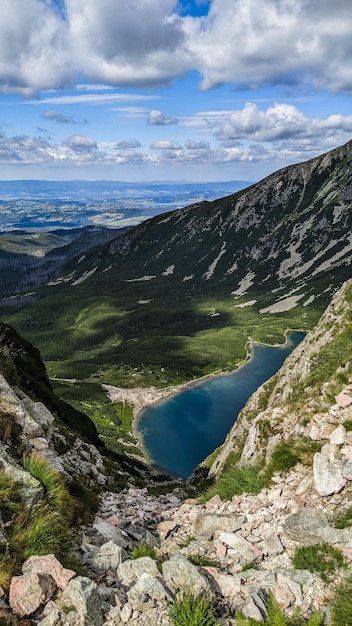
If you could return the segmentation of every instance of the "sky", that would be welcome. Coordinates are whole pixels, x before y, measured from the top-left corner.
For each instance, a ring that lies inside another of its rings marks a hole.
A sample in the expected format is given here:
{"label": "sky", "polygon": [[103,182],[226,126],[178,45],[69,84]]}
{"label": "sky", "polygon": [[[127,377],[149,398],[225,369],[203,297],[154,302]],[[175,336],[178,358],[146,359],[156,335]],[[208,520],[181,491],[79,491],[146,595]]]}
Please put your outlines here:
{"label": "sky", "polygon": [[0,34],[0,179],[32,179],[65,180],[71,179],[145,181],[157,180],[212,181],[240,180],[256,181],[284,166],[314,157],[349,141],[352,137],[352,0],[0,0],[1,11]]}

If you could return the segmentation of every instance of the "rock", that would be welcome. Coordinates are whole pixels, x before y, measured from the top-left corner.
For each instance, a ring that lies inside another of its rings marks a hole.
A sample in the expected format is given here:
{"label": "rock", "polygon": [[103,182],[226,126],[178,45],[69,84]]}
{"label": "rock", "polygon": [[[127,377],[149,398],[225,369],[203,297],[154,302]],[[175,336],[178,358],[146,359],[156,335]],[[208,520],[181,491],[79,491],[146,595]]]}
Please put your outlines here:
{"label": "rock", "polygon": [[171,594],[165,589],[160,580],[144,572],[136,583],[127,593],[129,603],[132,607],[133,610],[142,611],[154,606],[156,600],[171,600]]}
{"label": "rock", "polygon": [[69,581],[77,574],[72,570],[67,569],[63,567],[53,554],[43,556],[32,556],[26,560],[22,567],[23,574],[35,573],[38,574],[48,574],[52,577],[56,584],[56,586],[63,590]]}
{"label": "rock", "polygon": [[341,423],[338,427],[333,430],[330,436],[330,444],[339,445],[344,444],[346,441],[346,430],[345,428]]}
{"label": "rock", "polygon": [[170,559],[162,564],[162,573],[167,586],[174,592],[180,589],[186,589],[197,595],[203,591],[208,592],[212,590],[209,582],[196,566],[191,563],[185,556],[178,552],[175,552]]}
{"label": "rock", "polygon": [[272,587],[272,591],[276,600],[281,608],[283,610],[288,608],[288,607],[293,605],[296,599],[290,588],[286,583],[282,582],[278,583]]}
{"label": "rock", "polygon": [[234,532],[240,529],[246,520],[244,516],[240,515],[206,514],[200,514],[197,518],[194,526],[196,533],[204,537],[211,539],[216,531],[223,531]]}
{"label": "rock", "polygon": [[55,592],[56,588],[54,581],[50,575],[44,574],[31,573],[20,576],[16,576],[12,578],[10,586],[9,599],[10,606],[14,613],[22,617],[30,615],[49,600]]}
{"label": "rock", "polygon": [[165,539],[171,532],[171,531],[175,529],[177,525],[176,521],[172,520],[167,520],[159,523],[157,527],[157,531],[161,541]]}
{"label": "rock", "polygon": [[100,546],[96,553],[92,555],[90,562],[92,567],[94,571],[98,572],[105,571],[109,570],[116,571],[120,564],[122,563],[124,550],[120,546],[116,545],[112,540]]}
{"label": "rock", "polygon": [[344,459],[346,460],[342,461],[341,468],[342,477],[348,480],[352,480],[352,460],[350,459]]}
{"label": "rock", "polygon": [[343,392],[342,392],[335,397],[336,404],[341,408],[346,408],[352,404],[352,396],[347,393]]}
{"label": "rock", "polygon": [[221,541],[228,546],[233,549],[233,556],[239,555],[245,563],[250,563],[257,560],[261,560],[263,555],[260,549],[249,542],[242,537],[233,533],[221,532],[219,536],[220,541]]}
{"label": "rock", "polygon": [[97,516],[93,524],[93,528],[98,532],[102,539],[104,543],[111,541],[118,545],[124,548],[128,547],[128,539],[125,533],[121,529]]}
{"label": "rock", "polygon": [[259,589],[257,591],[251,590],[248,598],[242,609],[243,616],[262,622],[265,617],[266,613],[265,600],[266,602],[266,593]]}
{"label": "rock", "polygon": [[304,545],[313,545],[320,542],[324,528],[328,527],[328,519],[326,515],[322,513],[317,513],[314,509],[307,507],[297,513],[289,515],[282,526],[287,537]]}
{"label": "rock", "polygon": [[272,533],[261,542],[257,545],[262,551],[264,555],[271,556],[276,556],[280,554],[285,550],[281,542],[279,537],[276,533]]}
{"label": "rock", "polygon": [[347,480],[342,476],[341,463],[336,462],[332,462],[323,454],[317,452],[314,456],[313,466],[314,486],[319,495],[324,496],[328,496],[341,491],[345,487]]}
{"label": "rock", "polygon": [[75,618],[74,626],[103,626],[103,616],[96,584],[87,577],[77,577],[69,582],[65,590],[64,590],[58,603],[64,612],[74,606]]}
{"label": "rock", "polygon": [[143,557],[133,560],[128,560],[120,564],[118,568],[117,573],[119,578],[123,584],[128,585],[136,581],[141,577],[143,573],[147,573],[151,576],[155,577],[159,575],[156,563],[152,558],[148,557]]}
{"label": "rock", "polygon": [[25,505],[30,508],[35,504],[43,497],[44,491],[42,484],[29,473],[17,464],[7,452],[4,447],[0,442],[0,469],[8,474],[16,481],[20,484],[21,497]]}
{"label": "rock", "polygon": [[241,579],[230,574],[225,573],[220,571],[216,568],[212,567],[203,567],[202,569],[206,572],[209,579],[214,590],[225,598],[229,598],[240,594],[241,588]]}
{"label": "rock", "polygon": [[130,619],[132,616],[133,611],[132,607],[130,603],[126,603],[122,609],[121,612],[121,621],[124,623],[128,623]]}

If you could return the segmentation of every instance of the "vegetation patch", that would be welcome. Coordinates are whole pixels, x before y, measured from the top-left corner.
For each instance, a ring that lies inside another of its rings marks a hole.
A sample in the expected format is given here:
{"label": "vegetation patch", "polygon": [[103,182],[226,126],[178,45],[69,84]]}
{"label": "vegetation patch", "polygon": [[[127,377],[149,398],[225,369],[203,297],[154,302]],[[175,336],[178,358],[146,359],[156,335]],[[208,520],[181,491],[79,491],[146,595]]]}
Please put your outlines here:
{"label": "vegetation patch", "polygon": [[263,486],[263,481],[259,473],[262,468],[261,466],[253,465],[241,466],[243,467],[233,466],[227,466],[220,475],[214,485],[210,487],[200,499],[202,503],[217,495],[223,500],[229,500],[235,495],[239,495],[243,493],[259,494]]}
{"label": "vegetation patch", "polygon": [[352,526],[352,507],[348,507],[350,508],[345,509],[338,514],[334,519],[332,523],[335,528],[341,529],[348,528]]}
{"label": "vegetation patch", "polygon": [[130,558],[134,560],[134,559],[138,559],[144,557],[149,557],[155,560],[157,559],[157,556],[155,548],[146,543],[140,543],[134,547],[130,555]]}
{"label": "vegetation patch", "polygon": [[316,573],[327,583],[333,576],[336,571],[341,568],[346,568],[348,564],[346,558],[340,550],[327,543],[308,546],[301,546],[297,547],[292,558],[292,563],[296,569],[305,569]]}
{"label": "vegetation patch", "polygon": [[194,595],[189,592],[185,592],[176,596],[174,603],[169,608],[169,618],[174,626],[220,626],[220,622],[214,617],[214,608],[213,603],[205,593],[198,595]]}
{"label": "vegetation patch", "polygon": [[332,607],[332,626],[352,626],[352,580],[350,579],[337,589],[335,595]]}

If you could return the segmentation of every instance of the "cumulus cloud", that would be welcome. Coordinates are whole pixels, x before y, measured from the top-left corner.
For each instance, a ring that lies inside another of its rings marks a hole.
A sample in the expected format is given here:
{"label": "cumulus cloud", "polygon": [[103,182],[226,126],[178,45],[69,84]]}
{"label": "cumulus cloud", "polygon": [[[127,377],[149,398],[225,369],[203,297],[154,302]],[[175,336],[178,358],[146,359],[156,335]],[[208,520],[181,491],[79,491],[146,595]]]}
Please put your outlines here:
{"label": "cumulus cloud", "polygon": [[80,134],[74,134],[67,139],[64,143],[67,147],[75,152],[81,153],[82,152],[90,152],[97,149],[97,144],[95,140]]}
{"label": "cumulus cloud", "polygon": [[249,140],[273,142],[287,140],[293,138],[297,139],[306,138],[317,138],[321,136],[332,136],[339,132],[352,132],[352,116],[332,115],[325,119],[307,117],[293,105],[285,103],[277,103],[263,111],[258,108],[255,103],[247,103],[243,109],[235,111],[231,114],[230,118],[216,133],[217,138],[223,141],[240,140],[245,139]]}
{"label": "cumulus cloud", "polygon": [[209,142],[202,141],[198,142],[194,140],[188,139],[186,139],[185,144],[186,149],[191,150],[206,150],[210,148],[210,146]]}
{"label": "cumulus cloud", "polygon": [[178,122],[177,118],[173,117],[165,116],[161,111],[157,110],[153,110],[149,112],[148,120],[148,124],[151,125],[156,125],[160,126],[173,124],[177,124]]}
{"label": "cumulus cloud", "polygon": [[231,0],[212,0],[208,15],[201,19],[186,17],[184,23],[196,67],[203,74],[202,89],[208,89],[225,82],[254,87],[276,83],[288,85],[310,82],[317,88],[324,88],[334,91],[352,91],[352,46],[350,32],[351,5],[348,0],[326,0],[265,0],[265,11],[258,11],[258,0],[244,0],[238,3]]}
{"label": "cumulus cloud", "polygon": [[202,76],[202,89],[208,89],[225,82],[254,87],[270,84],[290,85],[312,83],[315,88],[352,92],[352,74],[351,3],[347,0],[265,0],[265,11],[258,12],[258,0],[211,0],[207,14],[195,17],[184,14],[176,0],[67,0],[15,0],[2,0],[2,17],[0,25],[0,89],[4,92],[16,92],[28,95],[44,89],[72,86],[77,75],[103,86],[149,86],[167,83],[190,70],[198,70]]}
{"label": "cumulus cloud", "polygon": [[55,110],[52,109],[47,111],[43,112],[41,117],[46,120],[53,121],[66,124],[67,123],[75,123],[72,119],[67,117]]}
{"label": "cumulus cloud", "polygon": [[171,140],[160,140],[152,143],[150,147],[155,150],[180,150],[181,148],[182,147],[178,143]]}
{"label": "cumulus cloud", "polygon": [[126,150],[129,149],[133,149],[141,146],[141,145],[140,141],[136,138],[130,138],[132,139],[120,141],[116,145],[116,149]]}

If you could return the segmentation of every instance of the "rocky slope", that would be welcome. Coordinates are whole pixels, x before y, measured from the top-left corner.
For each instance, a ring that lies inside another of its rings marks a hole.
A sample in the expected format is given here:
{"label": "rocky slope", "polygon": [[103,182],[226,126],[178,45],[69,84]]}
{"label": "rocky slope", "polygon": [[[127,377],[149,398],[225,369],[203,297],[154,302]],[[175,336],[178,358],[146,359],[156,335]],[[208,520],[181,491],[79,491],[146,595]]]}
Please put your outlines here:
{"label": "rocky slope", "polygon": [[[231,468],[255,465],[259,475],[266,472],[266,483],[257,495],[243,492],[223,502],[217,494],[204,503],[194,499],[186,499],[181,490],[162,496],[153,496],[145,489],[127,488],[119,493],[104,490],[94,522],[74,531],[72,551],[85,568],[84,574],[64,568],[52,557],[31,557],[11,581],[10,592],[2,591],[1,608],[3,615],[12,613],[42,626],[117,626],[125,624],[171,626],[168,608],[179,591],[186,588],[196,594],[203,590],[213,599],[217,615],[223,626],[236,626],[235,610],[259,621],[265,614],[265,599],[268,592],[272,593],[286,615],[292,615],[298,606],[307,618],[315,608],[324,616],[326,625],[331,623],[331,606],[337,588],[349,574],[348,567],[352,560],[352,527],[338,528],[336,522],[342,512],[351,512],[352,497],[352,281],[348,281],[336,295],[317,326],[291,355],[280,372],[251,398],[212,465],[211,474],[219,474],[219,481]],[[1,390],[4,416],[16,416],[17,440],[60,465],[63,476],[72,473],[70,454],[81,457],[79,472],[87,470],[93,483],[106,482],[99,455],[95,449],[76,444],[70,452],[59,456],[54,452],[48,454],[54,426],[47,411],[12,389],[3,379]],[[328,544],[345,556],[334,573],[325,579],[315,571],[295,567],[292,560],[298,547],[315,545],[321,560],[326,559]],[[0,453],[2,470],[21,472],[19,456],[14,462],[14,442],[7,431]],[[142,544],[154,547],[156,560],[148,555],[132,559],[133,549]],[[283,443],[288,443],[289,459],[273,467]],[[22,473],[20,480],[34,480]],[[41,487],[34,484],[32,494]],[[3,542],[7,541],[4,527]]]}

